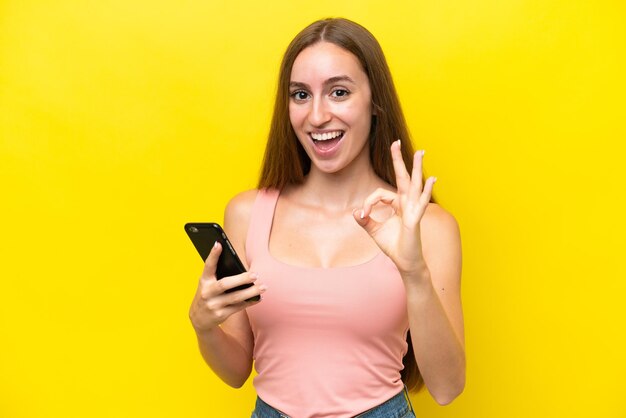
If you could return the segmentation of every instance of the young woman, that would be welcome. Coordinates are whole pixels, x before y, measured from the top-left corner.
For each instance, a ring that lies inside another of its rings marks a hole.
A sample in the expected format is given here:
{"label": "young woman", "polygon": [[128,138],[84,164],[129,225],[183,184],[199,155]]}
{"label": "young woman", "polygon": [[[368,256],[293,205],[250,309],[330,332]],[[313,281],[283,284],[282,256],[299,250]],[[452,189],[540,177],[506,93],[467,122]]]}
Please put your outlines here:
{"label": "young woman", "polygon": [[[259,398],[252,417],[413,417],[406,390],[425,385],[436,401],[447,405],[463,391],[465,380],[464,331],[460,296],[461,252],[459,229],[454,217],[430,200],[435,177],[422,181],[423,150],[413,153],[409,135],[385,58],[375,38],[364,27],[345,19],[327,19],[312,23],[295,37],[285,53],[280,70],[278,91],[259,188],[236,195],[225,210],[225,229],[249,272],[217,281],[214,273],[221,249],[218,243],[207,259],[190,312],[203,358],[219,377],[232,387],[240,387],[249,377],[253,363],[258,374],[253,381]],[[224,291],[249,282],[254,286],[230,293]],[[255,295],[263,295],[259,302],[245,301]]]}

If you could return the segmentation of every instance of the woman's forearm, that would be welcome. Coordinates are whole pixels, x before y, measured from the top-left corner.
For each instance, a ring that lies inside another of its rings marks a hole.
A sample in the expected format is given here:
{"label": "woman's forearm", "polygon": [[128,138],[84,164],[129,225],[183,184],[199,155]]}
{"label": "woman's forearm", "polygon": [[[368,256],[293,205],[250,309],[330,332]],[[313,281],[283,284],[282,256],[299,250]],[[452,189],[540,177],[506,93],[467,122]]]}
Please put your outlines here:
{"label": "woman's forearm", "polygon": [[407,292],[407,304],[409,323],[414,353],[420,372],[429,391],[435,400],[442,405],[448,404],[462,392],[465,384],[465,354],[462,336],[457,335],[434,287],[428,270],[425,266],[418,272],[403,276]]}
{"label": "woman's forearm", "polygon": [[200,333],[196,333],[200,351],[205,361],[209,366],[224,382],[233,387],[238,388],[244,384],[250,375],[252,368],[252,354],[247,352],[235,338],[230,335],[219,326]]}

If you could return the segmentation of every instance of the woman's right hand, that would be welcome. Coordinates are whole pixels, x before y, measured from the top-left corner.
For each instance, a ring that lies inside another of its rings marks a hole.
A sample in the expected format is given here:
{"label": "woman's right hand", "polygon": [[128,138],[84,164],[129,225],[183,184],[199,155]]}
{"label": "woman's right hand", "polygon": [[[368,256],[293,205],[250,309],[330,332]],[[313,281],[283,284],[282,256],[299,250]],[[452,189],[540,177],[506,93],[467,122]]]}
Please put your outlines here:
{"label": "woman's right hand", "polygon": [[[202,275],[189,313],[190,319],[195,330],[199,334],[217,327],[233,314],[260,302],[246,300],[262,294],[268,288],[264,285],[257,283],[258,276],[250,271],[238,275],[225,277],[219,280],[216,276],[217,263],[222,250],[221,246],[217,241],[206,260]],[[228,293],[224,291],[250,283],[254,285],[247,288]]]}

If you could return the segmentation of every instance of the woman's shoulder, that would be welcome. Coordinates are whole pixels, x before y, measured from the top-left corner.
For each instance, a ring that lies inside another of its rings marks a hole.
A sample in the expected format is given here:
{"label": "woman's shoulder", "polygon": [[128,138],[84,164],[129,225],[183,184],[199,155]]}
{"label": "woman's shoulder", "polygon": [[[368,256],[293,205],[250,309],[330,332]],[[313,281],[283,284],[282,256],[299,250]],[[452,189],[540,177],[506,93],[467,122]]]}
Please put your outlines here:
{"label": "woman's shoulder", "polygon": [[257,189],[242,191],[230,199],[225,209],[224,220],[224,228],[231,242],[239,256],[246,266],[248,265],[246,257],[245,246],[246,239],[253,207],[258,191]]}
{"label": "woman's shoulder", "polygon": [[424,255],[428,258],[432,258],[445,257],[456,254],[460,257],[460,248],[461,244],[460,231],[458,223],[454,216],[448,211],[438,204],[434,203],[429,203],[420,223],[421,229],[421,233],[424,246]]}
{"label": "woman's shoulder", "polygon": [[256,197],[258,193],[258,189],[251,189],[239,193],[232,197],[225,208],[225,223],[231,224],[244,223],[248,223]]}
{"label": "woman's shoulder", "polygon": [[439,244],[450,245],[460,240],[460,231],[458,223],[456,219],[452,214],[437,203],[429,203],[423,216],[420,224],[422,232],[422,236],[431,246]]}
{"label": "woman's shoulder", "polygon": [[423,222],[432,227],[439,228],[458,228],[458,224],[454,216],[448,211],[438,204],[430,202],[426,208],[423,218]]}

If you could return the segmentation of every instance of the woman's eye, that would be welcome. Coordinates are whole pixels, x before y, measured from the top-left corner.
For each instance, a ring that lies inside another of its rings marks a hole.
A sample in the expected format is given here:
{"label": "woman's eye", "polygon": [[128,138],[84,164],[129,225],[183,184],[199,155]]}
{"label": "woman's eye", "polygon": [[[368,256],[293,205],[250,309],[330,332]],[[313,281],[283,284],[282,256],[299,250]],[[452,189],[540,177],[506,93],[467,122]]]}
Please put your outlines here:
{"label": "woman's eye", "polygon": [[307,99],[308,97],[308,93],[304,91],[294,91],[296,92],[292,92],[291,95],[295,100],[299,101],[303,101]]}
{"label": "woman's eye", "polygon": [[348,96],[349,95],[349,91],[344,89],[336,89],[330,94],[333,96],[339,98],[343,98]]}

